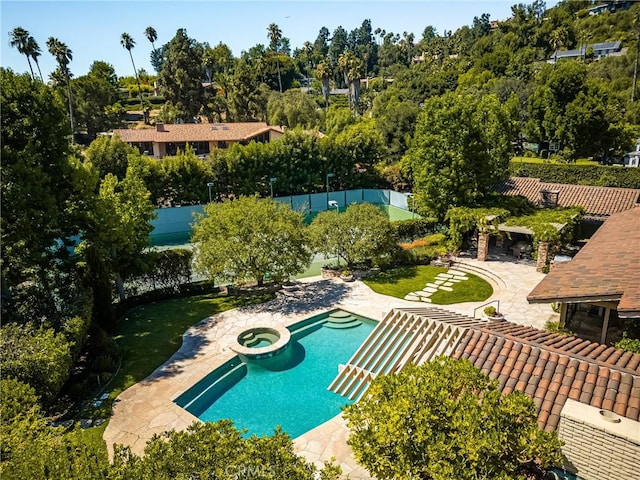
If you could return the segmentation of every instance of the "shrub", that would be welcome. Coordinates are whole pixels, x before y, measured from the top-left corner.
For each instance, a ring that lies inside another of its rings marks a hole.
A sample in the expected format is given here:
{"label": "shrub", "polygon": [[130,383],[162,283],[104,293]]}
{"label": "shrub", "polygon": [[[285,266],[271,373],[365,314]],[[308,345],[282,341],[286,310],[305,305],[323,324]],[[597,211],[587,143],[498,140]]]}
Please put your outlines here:
{"label": "shrub", "polygon": [[416,218],[393,222],[392,225],[395,231],[395,236],[398,241],[405,242],[411,242],[418,238],[421,238],[434,233],[441,232],[445,227],[435,218]]}
{"label": "shrub", "polygon": [[492,306],[488,306],[484,308],[484,313],[488,316],[492,317],[496,315],[497,311],[496,307]]}
{"label": "shrub", "polygon": [[446,252],[446,247],[440,246],[418,246],[418,247],[407,249],[398,248],[393,254],[391,258],[391,263],[395,265],[428,265],[432,260]]}
{"label": "shrub", "polygon": [[2,358],[2,377],[12,377],[32,387],[45,403],[49,402],[54,399],[69,376],[73,362],[71,349],[74,345],[66,339],[64,334],[55,332],[51,329],[42,327],[38,328],[13,324],[6,324],[0,330],[0,351]]}
{"label": "shrub", "polygon": [[214,281],[210,280],[203,281],[185,284],[180,285],[177,290],[171,289],[161,289],[149,291],[138,295],[129,297],[122,301],[115,304],[116,317],[120,318],[125,313],[132,308],[154,302],[170,299],[218,292],[220,289],[214,285]]}
{"label": "shrub", "polygon": [[623,332],[623,338],[615,344],[616,348],[640,354],[640,339],[628,337],[627,332]]}
{"label": "shrub", "polygon": [[544,329],[551,333],[556,333],[561,335],[570,336],[575,334],[566,328],[566,327],[562,325],[557,321],[546,321]]}
{"label": "shrub", "polygon": [[511,163],[510,168],[510,175],[539,178],[544,182],[589,185],[639,189],[640,185],[640,169],[624,168],[613,166],[568,164],[534,163]]}

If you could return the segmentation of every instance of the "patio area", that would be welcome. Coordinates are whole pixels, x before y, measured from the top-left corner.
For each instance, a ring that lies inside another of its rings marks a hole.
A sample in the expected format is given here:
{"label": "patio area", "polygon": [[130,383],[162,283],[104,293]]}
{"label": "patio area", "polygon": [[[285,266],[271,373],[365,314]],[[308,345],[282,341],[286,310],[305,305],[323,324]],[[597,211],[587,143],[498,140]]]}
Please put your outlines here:
{"label": "patio area", "polygon": [[[300,295],[285,296],[261,305],[230,310],[204,319],[185,332],[181,348],[149,377],[123,392],[114,403],[112,416],[104,435],[110,455],[115,443],[127,445],[138,454],[142,453],[146,442],[155,434],[170,429],[182,430],[198,419],[175,404],[173,400],[214,369],[236,355],[230,348],[239,332],[248,327],[264,324],[287,326],[314,315],[336,308],[347,310],[379,321],[393,308],[408,308],[425,305],[415,302],[376,294],[360,281],[348,283],[314,277],[300,281]],[[490,300],[500,300],[500,309],[509,321],[539,328],[556,315],[548,305],[529,305],[525,296],[543,275],[536,272],[534,266],[502,261],[479,262],[469,259],[460,259],[457,268],[467,268],[491,282],[494,287],[494,293]],[[337,416],[293,440],[297,452],[319,465],[333,457],[346,475],[353,479],[371,478],[367,472],[357,464],[347,444],[348,430],[341,416]],[[472,302],[445,306],[447,310],[472,316],[481,304]]]}

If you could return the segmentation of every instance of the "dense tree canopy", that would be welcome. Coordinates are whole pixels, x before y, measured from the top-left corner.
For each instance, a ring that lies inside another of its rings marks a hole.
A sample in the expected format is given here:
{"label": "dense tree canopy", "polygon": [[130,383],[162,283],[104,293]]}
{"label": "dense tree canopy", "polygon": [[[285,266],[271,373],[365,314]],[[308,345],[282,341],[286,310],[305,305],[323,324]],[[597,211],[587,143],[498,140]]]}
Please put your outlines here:
{"label": "dense tree canopy", "polygon": [[200,112],[203,103],[202,68],[202,48],[195,40],[188,37],[185,28],[179,28],[172,40],[163,47],[163,66],[159,76],[159,81],[162,87],[162,91],[167,101],[178,109],[181,121],[192,122]]}
{"label": "dense tree canopy", "polygon": [[331,464],[318,471],[313,465],[294,453],[292,443],[289,436],[278,430],[271,436],[243,438],[242,433],[233,427],[231,421],[223,420],[215,423],[195,423],[183,432],[171,431],[155,437],[145,446],[145,455],[141,457],[131,453],[129,449],[118,449],[114,463],[114,480],[135,478],[145,480],[184,478],[250,478],[306,480],[320,479],[327,480],[338,478],[339,469]]}
{"label": "dense tree canopy", "polygon": [[205,208],[205,214],[196,218],[192,241],[197,244],[195,263],[196,269],[212,279],[229,280],[235,282],[257,281],[261,286],[267,274],[277,280],[283,280],[294,274],[302,272],[309,264],[311,259],[311,252],[307,245],[302,214],[295,212],[287,205],[276,202],[270,199],[259,199],[256,195],[217,203],[210,203]]}
{"label": "dense tree canopy", "polygon": [[309,228],[309,234],[313,245],[318,252],[333,256],[337,255],[345,261],[348,266],[370,260],[376,257],[383,256],[390,252],[394,242],[392,227],[387,216],[376,206],[369,204],[351,204],[344,213],[339,214],[333,209],[319,213],[313,221]]}
{"label": "dense tree canopy", "polygon": [[3,69],[0,73],[2,81],[2,89],[0,101],[2,127],[1,132],[2,156],[1,172],[2,210],[1,224],[2,238],[1,247],[3,294],[8,294],[7,289],[29,280],[46,281],[47,273],[53,263],[67,256],[66,248],[57,241],[77,233],[77,225],[73,225],[70,213],[77,195],[73,179],[73,172],[69,160],[68,127],[63,106],[45,85],[35,82],[27,75],[15,75],[12,71]]}
{"label": "dense tree canopy", "polygon": [[560,463],[560,443],[555,432],[549,433],[539,430],[532,400],[520,392],[502,395],[496,384],[467,361],[457,361],[444,356],[422,366],[407,365],[400,373],[380,376],[371,383],[366,395],[358,402],[347,406],[344,411],[351,433],[348,443],[352,448],[358,461],[374,476],[381,479],[402,478],[415,478],[439,480],[460,479],[499,479],[503,480],[524,479],[524,472]]}
{"label": "dense tree canopy", "polygon": [[448,93],[438,97],[434,97],[426,101],[418,117],[413,145],[403,160],[405,166],[413,175],[418,208],[442,218],[450,206],[470,206],[489,193],[493,185],[508,175],[508,167],[512,152],[511,141],[515,138],[514,117],[509,105],[502,105],[494,95],[477,96]]}

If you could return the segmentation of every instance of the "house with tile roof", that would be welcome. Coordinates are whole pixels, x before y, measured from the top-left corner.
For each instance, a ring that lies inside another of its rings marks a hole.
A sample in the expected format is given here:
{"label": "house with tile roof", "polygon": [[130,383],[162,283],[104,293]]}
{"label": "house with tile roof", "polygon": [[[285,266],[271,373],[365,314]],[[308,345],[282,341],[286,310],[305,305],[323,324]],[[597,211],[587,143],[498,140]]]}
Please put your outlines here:
{"label": "house with tile roof", "polygon": [[184,150],[188,143],[198,155],[206,155],[216,148],[226,148],[235,143],[246,144],[253,141],[266,143],[280,137],[285,133],[281,127],[267,125],[265,122],[240,122],[238,123],[213,123],[171,124],[157,123],[155,128],[131,129],[117,129],[112,132],[125,142],[137,148],[142,153],[153,156],[159,159],[165,156],[177,154],[178,149]]}
{"label": "house with tile roof", "polygon": [[608,331],[610,325],[625,320],[632,320],[640,322],[640,285],[638,273],[640,266],[640,207],[635,207],[611,215],[571,261],[560,263],[550,270],[548,274],[527,296],[529,303],[542,303],[559,302],[561,306],[560,322],[570,328],[590,327],[596,329],[600,334],[600,343],[609,342]]}
{"label": "house with tile roof", "polygon": [[[556,431],[563,442],[564,468],[587,480],[620,479],[640,479],[636,463],[640,455],[640,355],[575,337],[552,333],[508,322],[487,322],[437,308],[422,307],[393,309],[385,317],[340,372],[328,389],[351,399],[365,396],[368,385],[377,374],[398,372],[408,363],[420,365],[443,355],[458,359],[466,359],[496,382],[504,395],[518,390],[533,399],[539,427],[547,431]],[[382,359],[376,362],[367,361],[376,358]]]}
{"label": "house with tile roof", "polygon": [[584,219],[602,221],[613,214],[624,211],[640,205],[640,189],[634,189],[580,185],[543,182],[538,178],[522,177],[511,177],[496,187],[497,191],[505,195],[518,196],[523,196],[533,203],[541,207],[563,207],[582,206],[585,212]]}

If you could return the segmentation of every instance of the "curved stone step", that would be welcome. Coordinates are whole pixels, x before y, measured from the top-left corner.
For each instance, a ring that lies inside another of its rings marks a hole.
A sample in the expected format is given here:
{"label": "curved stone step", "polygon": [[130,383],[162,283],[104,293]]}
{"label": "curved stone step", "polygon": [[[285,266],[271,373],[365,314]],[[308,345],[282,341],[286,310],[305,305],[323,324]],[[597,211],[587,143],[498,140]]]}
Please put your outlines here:
{"label": "curved stone step", "polygon": [[350,315],[346,317],[334,318],[328,318],[326,322],[339,324],[340,323],[347,323],[358,319],[351,315]]}
{"label": "curved stone step", "polygon": [[350,322],[340,323],[326,322],[325,325],[326,327],[334,329],[344,329],[353,328],[361,325],[362,323],[361,321],[354,319]]}
{"label": "curved stone step", "polygon": [[329,314],[329,317],[333,319],[334,318],[345,318],[350,317],[353,315],[351,313],[344,311],[340,310],[340,311],[333,312]]}
{"label": "curved stone step", "polygon": [[496,286],[500,288],[506,288],[507,286],[505,281],[501,277],[487,269],[481,267],[473,264],[462,262],[456,262],[452,269],[457,272],[470,273],[482,278],[492,284],[492,286]]}

